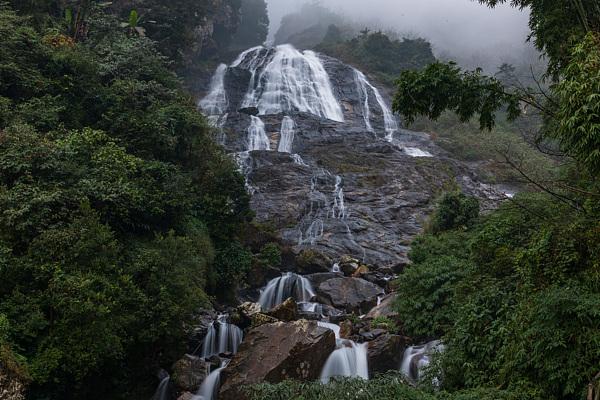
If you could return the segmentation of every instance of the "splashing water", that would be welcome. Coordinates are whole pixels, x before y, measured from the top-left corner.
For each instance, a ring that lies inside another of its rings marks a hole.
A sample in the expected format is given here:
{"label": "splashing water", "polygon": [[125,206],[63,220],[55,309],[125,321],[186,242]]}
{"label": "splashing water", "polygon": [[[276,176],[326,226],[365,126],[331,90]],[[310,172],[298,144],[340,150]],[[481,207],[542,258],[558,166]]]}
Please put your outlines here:
{"label": "splashing water", "polygon": [[269,310],[278,305],[290,297],[294,298],[298,302],[310,302],[315,295],[315,293],[309,280],[306,278],[296,274],[289,272],[270,281],[262,292],[258,301],[264,311]]}
{"label": "splashing water", "polygon": [[223,64],[220,64],[212,78],[208,95],[199,102],[200,107],[208,116],[220,116],[226,113],[228,106],[227,96],[224,83],[227,70],[227,65]]}
{"label": "splashing water", "polygon": [[382,111],[384,119],[384,125],[386,133],[386,139],[391,142],[393,138],[393,134],[398,130],[397,120],[383,98],[378,89],[369,82],[363,73],[355,69],[354,68],[355,77],[359,90],[359,94],[365,97],[363,105],[363,115],[367,129],[372,131],[372,127],[370,121],[370,113],[368,99],[368,92],[367,88],[371,89],[375,97],[378,104]]}
{"label": "splashing water", "polygon": [[417,346],[412,346],[406,349],[403,358],[400,370],[405,376],[413,382],[417,382],[421,379],[425,368],[430,365],[431,357],[434,353],[444,351],[444,345],[438,340],[423,345]]}
{"label": "splashing water", "polygon": [[279,147],[277,152],[292,153],[292,148],[294,139],[295,131],[295,124],[292,118],[285,116],[282,121],[281,126]]}
{"label": "splashing water", "polygon": [[243,337],[243,333],[240,328],[233,324],[227,323],[227,315],[220,315],[216,321],[212,322],[205,337],[200,356],[206,359],[214,355],[225,353],[237,353],[238,348],[242,341]]}
{"label": "splashing water", "polygon": [[261,115],[276,114],[291,111],[305,112],[340,122],[344,121],[342,109],[333,93],[329,77],[317,55],[311,51],[300,52],[290,45],[279,45],[273,51],[267,51],[263,46],[251,49],[240,56],[232,66],[246,69],[251,72],[250,86],[241,107],[257,107]]}
{"label": "splashing water", "polygon": [[262,120],[255,116],[251,116],[251,123],[248,129],[248,151],[261,150],[270,150],[270,142],[266,134],[265,130],[265,126]]}
{"label": "splashing water", "polygon": [[338,377],[352,377],[365,379],[369,380],[368,366],[367,343],[358,344],[349,340],[343,340],[338,347],[329,357],[326,362],[321,373],[320,380],[325,384],[329,382],[331,378]]}
{"label": "splashing water", "polygon": [[341,329],[340,326],[332,323],[321,321],[317,321],[318,326],[332,330],[334,332],[336,340],[340,340],[340,333]]}
{"label": "splashing water", "polygon": [[406,154],[412,157],[433,157],[433,155],[432,154],[428,152],[415,147],[404,147],[403,150]]}

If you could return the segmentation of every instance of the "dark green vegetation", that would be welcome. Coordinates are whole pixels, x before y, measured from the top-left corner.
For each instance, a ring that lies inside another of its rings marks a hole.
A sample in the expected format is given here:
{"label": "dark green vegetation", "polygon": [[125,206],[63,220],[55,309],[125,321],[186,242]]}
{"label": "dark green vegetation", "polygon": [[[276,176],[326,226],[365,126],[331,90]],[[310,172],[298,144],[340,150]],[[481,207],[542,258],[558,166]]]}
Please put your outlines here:
{"label": "dark green vegetation", "polygon": [[380,82],[392,85],[396,77],[403,71],[420,69],[435,61],[430,42],[419,38],[414,39],[404,38],[400,40],[391,38],[381,31],[371,32],[365,28],[358,36],[348,40],[344,39],[340,30],[337,26],[331,25],[322,43],[316,49],[356,66],[361,70],[372,73]]}
{"label": "dark green vegetation", "polygon": [[243,50],[261,44],[266,41],[269,29],[269,19],[265,0],[242,0],[241,13],[242,15],[240,24],[232,40],[232,48]]}
{"label": "dark green vegetation", "polygon": [[226,299],[253,263],[261,265],[279,261],[272,245],[255,256],[242,245],[239,232],[244,232],[251,218],[244,182],[232,160],[213,142],[212,133],[190,97],[183,92],[178,78],[167,68],[169,60],[158,52],[156,44],[132,27],[136,17],[126,25],[100,9],[91,6],[84,18],[85,33],[72,35],[72,19],[54,18],[37,7],[35,17],[18,16],[6,5],[0,5],[0,227],[0,365],[23,381],[30,381],[28,399],[105,399],[149,397],[156,384],[153,375],[160,366],[168,366],[185,351],[185,338],[195,310],[208,303],[210,295]]}

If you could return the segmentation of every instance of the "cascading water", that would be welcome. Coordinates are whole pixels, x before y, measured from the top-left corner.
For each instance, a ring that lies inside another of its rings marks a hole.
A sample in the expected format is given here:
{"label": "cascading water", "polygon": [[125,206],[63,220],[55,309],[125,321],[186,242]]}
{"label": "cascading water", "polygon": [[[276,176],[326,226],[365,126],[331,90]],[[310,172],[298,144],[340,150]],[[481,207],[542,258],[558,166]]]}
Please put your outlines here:
{"label": "cascading water", "polygon": [[412,346],[406,349],[403,358],[400,370],[405,376],[413,382],[417,382],[421,379],[425,368],[430,365],[432,354],[444,351],[444,345],[438,340],[423,345],[417,346]]}
{"label": "cascading water", "polygon": [[332,214],[333,218],[337,218],[342,219],[346,217],[346,210],[345,203],[344,194],[342,186],[342,179],[340,176],[336,176],[334,191],[334,203],[332,209]]}
{"label": "cascading water", "polygon": [[406,154],[412,157],[433,157],[433,155],[432,154],[428,152],[415,147],[404,147],[403,150]]}
{"label": "cascading water", "polygon": [[230,360],[227,360],[222,363],[221,367],[211,372],[205,379],[199,389],[197,393],[193,398],[193,400],[216,400],[219,386],[220,384],[220,377],[222,370],[226,367]]}
{"label": "cascading water", "polygon": [[273,51],[268,51],[263,47],[252,48],[239,57],[231,66],[248,70],[251,74],[250,86],[241,107],[257,107],[260,115],[277,114],[289,111],[297,111],[309,113],[340,122],[344,121],[342,109],[333,93],[329,77],[317,55],[311,51],[300,52],[290,45],[279,45]]}
{"label": "cascading water", "polygon": [[278,148],[278,152],[292,153],[292,148],[294,139],[295,131],[295,124],[292,118],[285,116],[282,121],[281,126],[280,136],[280,140]]}
{"label": "cascading water", "polygon": [[352,377],[365,379],[369,379],[368,366],[368,343],[358,344],[353,341],[340,338],[340,326],[325,322],[318,322],[319,326],[333,330],[336,337],[337,347],[328,358],[322,370],[320,378],[323,383],[328,383],[331,378],[340,377]]}
{"label": "cascading water", "polygon": [[278,305],[290,297],[294,298],[298,302],[310,302],[315,295],[315,293],[309,280],[299,275],[289,272],[281,276],[270,281],[262,292],[258,301],[263,310],[269,310]]}
{"label": "cascading water", "polygon": [[248,135],[248,151],[263,150],[270,150],[270,142],[266,134],[265,130],[265,126],[263,122],[260,118],[255,116],[251,116],[251,123],[247,131]]}
{"label": "cascading water", "polygon": [[235,325],[228,323],[226,315],[220,315],[216,321],[212,322],[205,337],[200,356],[206,359],[214,355],[225,353],[236,353],[243,338],[243,334],[241,329]]}
{"label": "cascading water", "polygon": [[224,64],[220,64],[212,78],[208,95],[199,102],[200,107],[207,115],[217,117],[217,121],[227,112],[228,104],[227,96],[224,83],[226,74],[228,67]]}
{"label": "cascading water", "polygon": [[161,374],[160,376],[161,380],[157,389],[155,393],[152,398],[152,400],[168,400],[170,397],[169,388],[170,382],[170,378],[169,374],[165,371],[161,369]]}
{"label": "cascading water", "polygon": [[398,129],[397,120],[383,98],[378,89],[371,84],[363,73],[355,69],[354,68],[355,77],[363,105],[363,116],[365,120],[365,124],[368,130],[372,132],[372,127],[370,121],[370,112],[368,98],[368,89],[371,89],[375,97],[378,104],[382,111],[384,119],[384,125],[386,133],[386,138],[389,142],[393,139],[393,135]]}

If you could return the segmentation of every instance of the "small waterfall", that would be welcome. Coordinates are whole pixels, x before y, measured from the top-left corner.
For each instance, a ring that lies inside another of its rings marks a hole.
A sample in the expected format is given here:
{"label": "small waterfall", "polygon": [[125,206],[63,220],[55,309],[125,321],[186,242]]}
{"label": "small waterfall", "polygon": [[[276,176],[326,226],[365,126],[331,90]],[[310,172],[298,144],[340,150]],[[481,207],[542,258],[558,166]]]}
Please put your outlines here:
{"label": "small waterfall", "polygon": [[438,340],[423,345],[417,346],[412,346],[406,349],[403,358],[400,370],[407,378],[414,382],[420,381],[423,371],[426,367],[430,365],[432,355],[437,352],[442,352],[444,349],[444,345]]}
{"label": "small waterfall", "polygon": [[258,301],[263,310],[269,310],[282,303],[288,298],[290,297],[294,298],[297,302],[310,302],[315,295],[315,293],[310,282],[306,278],[296,274],[289,272],[270,281],[262,292]]}
{"label": "small waterfall", "polygon": [[227,365],[229,361],[228,361],[224,361],[221,367],[210,373],[205,379],[199,389],[197,393],[193,398],[193,400],[217,400],[218,389],[220,385],[220,376],[222,371]]}
{"label": "small waterfall", "polygon": [[334,191],[334,204],[332,210],[332,214],[333,218],[337,218],[342,219],[346,217],[346,211],[344,195],[343,189],[341,185],[342,183],[342,179],[340,176],[336,176]]}
{"label": "small waterfall", "polygon": [[162,370],[161,373],[162,378],[156,391],[151,400],[168,400],[170,397],[169,389],[170,381],[170,376],[166,371]]}
{"label": "small waterfall", "polygon": [[370,113],[368,99],[368,92],[367,88],[370,88],[374,95],[378,104],[382,111],[384,119],[384,125],[386,133],[386,138],[389,142],[393,139],[393,135],[398,129],[397,120],[379,92],[379,90],[370,83],[362,72],[354,69],[355,75],[359,89],[359,94],[364,95],[365,99],[363,105],[363,115],[367,129],[372,130],[370,122]]}
{"label": "small waterfall", "polygon": [[365,379],[369,378],[368,368],[367,343],[359,344],[349,340],[344,340],[338,347],[329,357],[326,362],[321,373],[321,381],[326,384],[331,378],[338,377],[355,377]]}
{"label": "small waterfall", "polygon": [[[211,80],[209,94],[200,101],[199,104],[200,108],[209,116],[221,116],[226,113],[228,106],[228,102],[224,84],[225,76],[228,67],[224,64],[220,64],[217,69]],[[214,118],[211,122],[215,122]]]}
{"label": "small waterfall", "polygon": [[319,303],[313,302],[299,302],[298,305],[300,311],[308,313],[320,314],[321,316],[323,313],[323,305]]}
{"label": "small waterfall", "polygon": [[353,341],[340,338],[340,326],[335,324],[319,321],[318,325],[333,331],[336,337],[337,349],[333,351],[327,360],[322,370],[320,379],[324,384],[328,383],[331,378],[338,377],[356,377],[365,379],[369,379],[368,366],[368,343],[358,344]]}
{"label": "small waterfall", "polygon": [[291,156],[294,161],[294,163],[307,167],[309,166],[307,165],[299,154],[292,154]]}
{"label": "small waterfall", "polygon": [[255,116],[251,116],[251,123],[248,129],[248,151],[261,150],[270,150],[270,142],[266,134],[265,130],[265,126],[262,120]]}
{"label": "small waterfall", "polygon": [[337,273],[341,272],[339,263],[334,263],[332,267],[331,272]]}
{"label": "small waterfall", "polygon": [[250,86],[241,107],[257,107],[261,115],[277,114],[289,111],[297,111],[309,113],[340,122],[344,121],[342,109],[333,93],[329,77],[317,55],[311,51],[300,52],[290,45],[281,45],[274,48],[274,53],[262,47],[258,47],[245,51],[231,66],[247,69],[251,73]]}
{"label": "small waterfall", "polygon": [[304,235],[301,231],[299,239],[299,245],[308,244],[314,245],[324,234],[324,222],[320,219],[316,219],[310,224]]}
{"label": "small waterfall", "polygon": [[237,353],[238,348],[243,338],[243,334],[241,329],[235,325],[227,322],[227,315],[220,315],[216,321],[212,322],[205,337],[200,356],[206,359],[214,355],[225,353]]}
{"label": "small waterfall", "polygon": [[292,148],[294,139],[295,131],[295,124],[292,118],[285,116],[282,121],[281,126],[280,136],[280,140],[278,148],[278,152],[292,153]]}
{"label": "small waterfall", "polygon": [[361,99],[363,103],[363,117],[366,127],[369,132],[375,132],[370,122],[369,94],[367,88],[367,82],[366,78],[363,73],[355,69],[354,70],[355,80],[358,92]]}

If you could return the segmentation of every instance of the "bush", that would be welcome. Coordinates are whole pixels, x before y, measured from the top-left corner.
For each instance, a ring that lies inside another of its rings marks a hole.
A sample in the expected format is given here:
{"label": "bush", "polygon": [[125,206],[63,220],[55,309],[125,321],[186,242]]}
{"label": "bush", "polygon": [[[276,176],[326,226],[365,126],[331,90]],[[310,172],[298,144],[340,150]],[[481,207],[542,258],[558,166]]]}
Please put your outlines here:
{"label": "bush", "polygon": [[437,207],[428,224],[427,230],[432,233],[436,233],[461,228],[466,228],[472,225],[479,214],[479,203],[477,199],[458,192],[444,193],[438,202]]}

